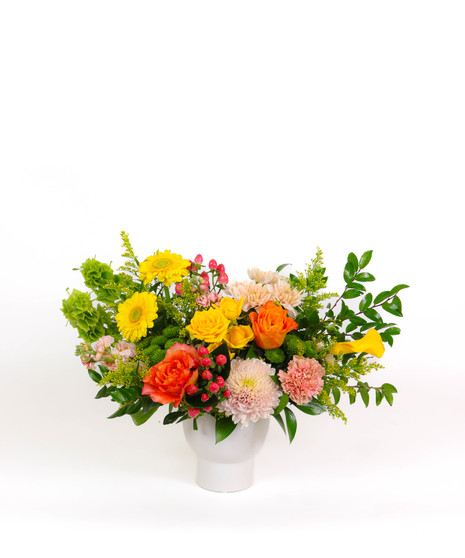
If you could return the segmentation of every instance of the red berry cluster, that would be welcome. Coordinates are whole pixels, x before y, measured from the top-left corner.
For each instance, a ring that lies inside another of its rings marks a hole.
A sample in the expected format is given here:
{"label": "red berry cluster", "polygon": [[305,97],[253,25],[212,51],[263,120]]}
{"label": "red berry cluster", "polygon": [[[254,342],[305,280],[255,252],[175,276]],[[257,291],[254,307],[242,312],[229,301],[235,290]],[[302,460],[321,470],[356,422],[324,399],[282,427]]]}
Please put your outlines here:
{"label": "red berry cluster", "polygon": [[[218,285],[223,287],[227,285],[229,281],[228,275],[225,272],[225,266],[222,264],[217,264],[216,260],[212,259],[208,263],[209,272],[205,271],[200,271],[203,266],[203,255],[198,254],[187,268],[191,274],[198,276],[200,284],[200,290],[203,292],[207,292]],[[182,295],[182,286],[179,282],[175,287],[176,294]]]}
{"label": "red berry cluster", "polygon": [[213,362],[206,347],[202,346],[197,350],[201,359],[199,370],[199,376],[196,384],[191,384],[186,387],[186,403],[195,405],[194,397],[199,404],[199,396],[202,403],[212,402],[212,405],[202,406],[189,408],[188,413],[191,418],[195,418],[202,412],[210,412],[218,400],[220,401],[230,396],[230,391],[225,388],[225,380],[221,373],[223,368],[227,362],[227,357],[222,354],[217,355]]}

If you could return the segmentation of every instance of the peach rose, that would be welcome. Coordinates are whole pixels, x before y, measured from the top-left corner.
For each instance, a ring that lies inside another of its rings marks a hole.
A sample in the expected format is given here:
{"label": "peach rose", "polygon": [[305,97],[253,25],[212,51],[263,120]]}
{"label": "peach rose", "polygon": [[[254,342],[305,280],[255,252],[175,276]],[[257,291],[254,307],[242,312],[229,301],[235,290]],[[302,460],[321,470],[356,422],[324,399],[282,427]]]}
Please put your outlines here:
{"label": "peach rose", "polygon": [[257,315],[257,312],[252,312],[249,316],[255,336],[255,343],[260,347],[264,349],[270,349],[277,348],[281,346],[287,333],[290,331],[298,328],[298,324],[291,318],[287,316],[287,311],[272,301],[268,301],[261,309]]}
{"label": "peach rose", "polygon": [[175,343],[168,350],[163,361],[160,362],[153,366],[143,380],[144,384],[141,394],[149,395],[152,400],[164,404],[173,403],[174,407],[178,407],[185,393],[187,385],[195,383],[198,377],[198,369],[200,362],[199,354],[195,348],[181,343]]}

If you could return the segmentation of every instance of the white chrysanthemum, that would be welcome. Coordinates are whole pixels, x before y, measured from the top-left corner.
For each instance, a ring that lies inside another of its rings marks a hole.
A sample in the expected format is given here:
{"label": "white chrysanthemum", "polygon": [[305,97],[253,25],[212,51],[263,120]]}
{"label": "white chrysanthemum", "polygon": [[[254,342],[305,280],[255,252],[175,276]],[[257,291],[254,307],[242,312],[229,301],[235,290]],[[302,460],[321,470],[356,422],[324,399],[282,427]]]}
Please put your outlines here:
{"label": "white chrysanthemum", "polygon": [[263,271],[257,268],[253,268],[248,270],[248,275],[250,279],[258,283],[264,284],[273,284],[277,282],[281,276],[280,276],[278,272],[270,271]]}
{"label": "white chrysanthemum", "polygon": [[218,404],[218,410],[231,417],[235,425],[240,422],[243,426],[247,426],[249,421],[256,422],[260,419],[269,418],[279,403],[280,390],[270,376],[274,371],[270,364],[258,359],[244,359],[237,358],[232,360],[230,373],[225,385],[230,391],[230,396]]}
{"label": "white chrysanthemum", "polygon": [[301,304],[303,297],[303,292],[291,287],[285,278],[281,278],[277,283],[267,286],[271,295],[272,300],[278,301],[284,308],[288,310],[291,317],[295,317],[296,313],[294,308]]}
{"label": "white chrysanthemum", "polygon": [[244,299],[242,308],[245,312],[251,309],[259,310],[267,301],[271,299],[271,295],[267,287],[267,286],[251,281],[246,281],[242,282],[234,282],[230,284],[224,292],[237,300]]}

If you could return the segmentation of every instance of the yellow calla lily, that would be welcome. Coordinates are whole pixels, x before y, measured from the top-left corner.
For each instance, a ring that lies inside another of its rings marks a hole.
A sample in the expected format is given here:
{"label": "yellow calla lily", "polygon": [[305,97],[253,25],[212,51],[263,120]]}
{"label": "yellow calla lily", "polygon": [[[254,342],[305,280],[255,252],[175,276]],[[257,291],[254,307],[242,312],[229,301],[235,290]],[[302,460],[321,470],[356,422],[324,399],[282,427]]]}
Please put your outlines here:
{"label": "yellow calla lily", "polygon": [[360,353],[364,352],[372,355],[381,358],[385,350],[381,337],[378,331],[374,329],[370,329],[361,339],[350,342],[342,342],[336,343],[330,352],[336,355],[341,355],[351,353]]}

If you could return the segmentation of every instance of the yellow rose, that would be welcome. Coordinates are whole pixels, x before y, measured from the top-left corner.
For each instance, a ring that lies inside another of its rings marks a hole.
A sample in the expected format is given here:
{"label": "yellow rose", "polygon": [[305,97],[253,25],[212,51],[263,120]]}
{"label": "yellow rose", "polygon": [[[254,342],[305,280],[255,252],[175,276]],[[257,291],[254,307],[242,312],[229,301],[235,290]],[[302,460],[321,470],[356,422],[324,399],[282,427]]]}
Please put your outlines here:
{"label": "yellow rose", "polygon": [[350,342],[342,342],[336,343],[330,352],[336,355],[340,355],[352,353],[360,353],[364,352],[372,355],[381,358],[385,350],[381,337],[378,331],[374,329],[370,329],[361,339]]}
{"label": "yellow rose", "polygon": [[249,326],[240,325],[242,326],[233,326],[229,328],[224,338],[229,348],[235,349],[239,349],[243,347],[248,343],[254,339],[254,334],[252,328]]}
{"label": "yellow rose", "polygon": [[192,338],[203,340],[209,343],[216,343],[222,341],[225,335],[229,325],[229,321],[217,307],[211,307],[207,310],[199,311],[195,312],[190,324],[186,328]]}
{"label": "yellow rose", "polygon": [[228,320],[236,320],[240,316],[244,299],[243,297],[239,300],[234,299],[229,297],[223,297],[220,302],[220,310]]}

